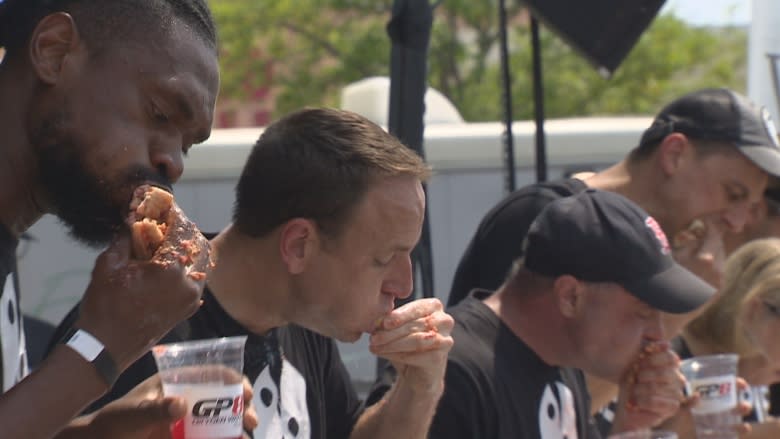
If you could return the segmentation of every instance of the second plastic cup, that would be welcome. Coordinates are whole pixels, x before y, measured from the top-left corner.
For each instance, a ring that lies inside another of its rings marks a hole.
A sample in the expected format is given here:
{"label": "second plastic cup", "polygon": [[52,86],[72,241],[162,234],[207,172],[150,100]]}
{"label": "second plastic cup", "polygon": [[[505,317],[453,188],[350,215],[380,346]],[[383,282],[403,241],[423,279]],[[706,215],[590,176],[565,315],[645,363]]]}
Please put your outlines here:
{"label": "second plastic cup", "polygon": [[698,438],[717,439],[737,439],[738,435],[735,428],[741,422],[741,418],[735,411],[737,403],[736,378],[738,355],[734,354],[720,354],[716,355],[695,357],[682,362],[680,368],[688,383],[687,388],[689,394],[699,394],[699,402],[691,410],[694,420]]}
{"label": "second plastic cup", "polygon": [[164,396],[182,396],[187,402],[188,409],[186,417],[172,427],[173,439],[241,439],[243,432],[243,355],[246,336],[231,337],[192,341],[156,346],[152,349],[161,378]]}

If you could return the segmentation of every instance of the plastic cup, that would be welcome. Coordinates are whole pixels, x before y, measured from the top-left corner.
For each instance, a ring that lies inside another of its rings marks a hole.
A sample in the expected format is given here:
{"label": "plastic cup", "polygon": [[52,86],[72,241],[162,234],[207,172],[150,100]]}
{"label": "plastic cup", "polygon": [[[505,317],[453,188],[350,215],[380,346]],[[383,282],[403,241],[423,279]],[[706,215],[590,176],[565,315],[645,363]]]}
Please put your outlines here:
{"label": "plastic cup", "polygon": [[243,434],[243,358],[246,336],[232,337],[201,340],[154,346],[152,350],[160,374],[164,396],[179,396],[186,400],[188,409],[186,417],[171,426],[173,439],[240,439]]}
{"label": "plastic cup", "polygon": [[738,434],[735,428],[741,422],[741,418],[735,411],[737,404],[736,378],[738,355],[734,354],[721,354],[695,357],[682,362],[680,368],[687,381],[686,389],[690,395],[699,394],[699,402],[691,409],[698,438],[715,439],[738,439]]}
{"label": "plastic cup", "polygon": [[620,433],[608,436],[608,439],[678,439],[678,435],[673,431],[651,430],[646,429],[644,430],[639,430]]}

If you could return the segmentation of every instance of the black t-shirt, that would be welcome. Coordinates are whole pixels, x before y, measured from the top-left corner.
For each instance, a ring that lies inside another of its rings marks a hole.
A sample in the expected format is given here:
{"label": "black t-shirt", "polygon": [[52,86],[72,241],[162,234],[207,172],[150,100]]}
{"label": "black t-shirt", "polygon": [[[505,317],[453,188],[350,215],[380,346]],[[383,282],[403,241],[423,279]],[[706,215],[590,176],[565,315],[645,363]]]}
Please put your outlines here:
{"label": "black t-shirt", "polygon": [[550,182],[531,185],[518,190],[509,195],[491,210],[483,219],[459,263],[454,278],[448,301],[449,306],[455,305],[469,294],[472,289],[479,288],[494,291],[503,283],[514,261],[522,255],[522,243],[532,222],[546,205],[557,199],[570,196],[585,190],[587,186],[581,180],[571,178]]}
{"label": "black t-shirt", "polygon": [[[347,438],[363,409],[341,360],[335,341],[294,325],[277,328],[262,336],[251,333],[227,314],[207,287],[203,295],[204,303],[192,317],[179,325],[160,342],[165,343],[227,336],[248,335],[245,350],[244,373],[253,384],[254,396],[252,402],[258,414],[259,426],[252,432],[255,438],[299,438],[328,439]],[[121,396],[158,370],[150,352],[123,373],[111,391],[90,409],[93,410]],[[58,339],[75,321],[75,308],[58,329],[53,340]]]}
{"label": "black t-shirt", "polygon": [[16,271],[16,250],[18,241],[5,226],[0,225],[0,354],[0,393],[5,392],[22,379],[28,372],[23,325],[19,305],[19,290],[18,277]]}
{"label": "black t-shirt", "polygon": [[477,291],[449,311],[456,321],[452,334],[455,343],[449,355],[445,381],[445,389],[428,436],[432,439],[488,439],[521,438],[525,439],[598,438],[598,434],[589,424],[590,402],[582,373],[578,370],[554,367],[545,363],[497,317],[481,300],[490,294],[485,291]]}

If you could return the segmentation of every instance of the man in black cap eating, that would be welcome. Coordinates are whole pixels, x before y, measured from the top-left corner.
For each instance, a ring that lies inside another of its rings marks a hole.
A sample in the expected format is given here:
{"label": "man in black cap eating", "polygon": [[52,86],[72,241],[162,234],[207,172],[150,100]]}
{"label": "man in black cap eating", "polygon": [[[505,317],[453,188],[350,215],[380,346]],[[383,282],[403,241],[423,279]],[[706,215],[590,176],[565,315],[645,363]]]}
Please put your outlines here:
{"label": "man in black cap eating", "polygon": [[616,193],[590,189],[549,204],[531,225],[523,245],[525,254],[496,293],[477,290],[450,311],[456,322],[452,335],[456,343],[449,355],[444,390],[430,433],[430,438],[577,438],[598,437],[588,424],[590,416],[589,396],[582,371],[607,380],[632,383],[620,391],[629,413],[618,412],[612,432],[647,427],[674,412],[683,398],[676,356],[656,357],[652,365],[644,365],[639,375],[631,365],[640,352],[665,351],[662,313],[687,313],[709,300],[716,289],[674,261],[669,243],[656,220],[632,202]]}
{"label": "man in black cap eating", "polygon": [[762,199],[769,175],[780,176],[780,150],[775,127],[766,110],[755,105],[743,96],[728,89],[703,89],[686,95],[672,102],[660,111],[635,148],[619,163],[585,178],[568,178],[524,187],[511,194],[497,205],[483,218],[459,264],[447,304],[453,305],[462,300],[472,288],[495,289],[502,283],[513,261],[522,255],[521,243],[530,224],[545,205],[553,200],[578,193],[589,187],[617,192],[635,202],[657,219],[665,233],[671,237],[675,259],[712,283],[719,283],[722,261],[712,257],[722,253],[724,233],[739,233],[752,218],[751,207]]}

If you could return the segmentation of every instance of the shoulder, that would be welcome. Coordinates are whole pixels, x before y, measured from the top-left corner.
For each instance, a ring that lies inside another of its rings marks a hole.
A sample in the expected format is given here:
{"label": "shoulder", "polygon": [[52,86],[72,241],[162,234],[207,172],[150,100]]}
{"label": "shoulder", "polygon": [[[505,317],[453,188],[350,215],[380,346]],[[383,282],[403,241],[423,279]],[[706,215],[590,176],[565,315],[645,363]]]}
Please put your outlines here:
{"label": "shoulder", "polygon": [[483,231],[489,231],[493,228],[503,225],[509,225],[508,233],[517,227],[518,221],[529,222],[549,203],[560,198],[571,196],[585,189],[585,185],[582,181],[575,179],[564,179],[550,182],[539,183],[524,187],[509,195],[492,209],[485,217],[480,227]]}
{"label": "shoulder", "polygon": [[455,322],[452,332],[452,336],[455,342],[448,356],[448,375],[450,367],[457,369],[456,374],[463,375],[471,374],[474,379],[481,375],[483,380],[491,375],[495,358],[496,341],[500,322],[497,316],[479,300],[473,296],[469,296],[456,306],[449,308],[447,312],[454,318]]}

